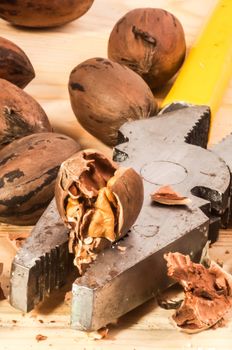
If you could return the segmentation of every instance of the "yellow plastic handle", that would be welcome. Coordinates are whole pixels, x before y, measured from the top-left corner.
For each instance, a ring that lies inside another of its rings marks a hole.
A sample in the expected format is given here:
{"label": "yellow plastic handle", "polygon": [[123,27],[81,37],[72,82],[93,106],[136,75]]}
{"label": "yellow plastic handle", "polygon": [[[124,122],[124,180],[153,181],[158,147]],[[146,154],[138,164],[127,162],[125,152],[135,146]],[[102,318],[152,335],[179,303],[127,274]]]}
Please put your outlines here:
{"label": "yellow plastic handle", "polygon": [[231,77],[232,71],[232,0],[220,0],[214,10],[198,39],[192,48],[173,86],[167,96],[162,103],[162,107],[173,102],[182,101],[193,104],[203,105],[207,105],[211,108],[212,116],[214,115],[220,104],[222,97]]}

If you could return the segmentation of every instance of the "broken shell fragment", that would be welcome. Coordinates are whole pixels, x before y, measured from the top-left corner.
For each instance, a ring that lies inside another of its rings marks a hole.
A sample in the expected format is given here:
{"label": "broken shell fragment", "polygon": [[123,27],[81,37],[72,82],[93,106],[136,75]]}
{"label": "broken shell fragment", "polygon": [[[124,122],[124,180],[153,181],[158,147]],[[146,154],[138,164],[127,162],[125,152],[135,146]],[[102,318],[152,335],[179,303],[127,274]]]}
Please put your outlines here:
{"label": "broken shell fragment", "polygon": [[100,329],[96,331],[94,331],[87,333],[87,336],[91,339],[96,340],[100,340],[106,337],[107,337],[107,335],[109,331],[109,329],[104,327],[105,328]]}
{"label": "broken shell fragment", "polygon": [[232,306],[232,276],[223,270],[219,265],[212,261],[208,269],[201,264],[193,263],[188,256],[183,255],[179,253],[167,253],[164,257],[167,262],[168,271],[168,275],[183,286],[185,294],[185,298],[180,307],[173,316],[173,318],[179,329],[187,333],[195,333],[204,330],[213,326],[225,316],[227,312],[231,310]]}
{"label": "broken shell fragment", "polygon": [[75,258],[74,263],[82,274],[84,266],[92,262],[96,257],[98,252],[124,236],[128,231],[135,221],[141,209],[143,201],[143,185],[141,177],[131,168],[121,168],[115,163],[97,151],[89,149],[77,153],[62,163],[56,182],[55,195],[58,210],[64,222],[70,228],[69,251],[75,254]]}
{"label": "broken shell fragment", "polygon": [[35,76],[35,72],[33,67],[31,63],[25,53],[16,45],[12,42],[4,38],[0,37],[0,78],[8,81],[16,85],[21,88],[24,88]]}
{"label": "broken shell fragment", "polygon": [[162,186],[155,192],[151,194],[151,200],[155,202],[167,205],[187,205],[191,203],[191,200],[187,197],[183,196],[176,192],[169,186]]}

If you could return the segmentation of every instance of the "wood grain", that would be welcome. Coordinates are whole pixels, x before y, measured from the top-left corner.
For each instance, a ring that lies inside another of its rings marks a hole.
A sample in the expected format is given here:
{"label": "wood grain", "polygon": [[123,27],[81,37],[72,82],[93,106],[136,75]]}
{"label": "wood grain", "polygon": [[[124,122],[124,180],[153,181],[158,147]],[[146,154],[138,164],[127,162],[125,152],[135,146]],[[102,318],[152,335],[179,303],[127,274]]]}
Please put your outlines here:
{"label": "wood grain", "polygon": [[[109,155],[112,151],[82,129],[76,120],[71,109],[68,97],[67,83],[71,69],[85,59],[98,56],[106,58],[108,36],[115,22],[124,14],[131,9],[138,7],[161,7],[175,14],[183,24],[189,48],[200,31],[205,19],[215,4],[216,0],[96,0],[88,13],[80,19],[65,26],[49,30],[21,30],[0,20],[0,28],[1,36],[13,41],[26,52],[34,66],[36,73],[36,79],[25,89],[38,100],[46,111],[54,129],[78,139],[83,147],[95,147]],[[157,306],[156,302],[152,300],[120,319],[117,324],[110,326],[109,336],[105,340],[93,341],[87,334],[69,329],[69,320],[70,306],[68,302],[64,302],[65,293],[69,290],[70,284],[63,289],[58,291],[42,305],[30,313],[25,315],[10,306],[8,300],[0,301],[0,350],[31,349],[46,349],[53,348],[57,350],[66,348],[75,349],[170,349],[191,349],[200,350],[231,349],[232,339],[232,321],[228,322],[225,327],[215,330],[211,330],[195,335],[186,335],[176,330],[170,320],[171,311],[166,311]],[[215,119],[211,134],[210,143],[216,143],[224,136],[232,131],[232,81],[225,95]],[[30,227],[21,228],[3,225],[0,229],[0,262],[4,262],[4,289],[8,294],[10,263],[16,251],[15,246],[9,238],[9,233],[20,233],[25,234],[30,232]],[[232,272],[232,230],[221,231],[219,241],[212,247],[211,252],[213,258],[223,260],[227,269]],[[180,296],[181,292],[173,287],[168,293],[169,297]],[[48,337],[45,341],[37,342],[36,338],[39,333]],[[157,94],[157,99],[162,99],[168,88]]]}

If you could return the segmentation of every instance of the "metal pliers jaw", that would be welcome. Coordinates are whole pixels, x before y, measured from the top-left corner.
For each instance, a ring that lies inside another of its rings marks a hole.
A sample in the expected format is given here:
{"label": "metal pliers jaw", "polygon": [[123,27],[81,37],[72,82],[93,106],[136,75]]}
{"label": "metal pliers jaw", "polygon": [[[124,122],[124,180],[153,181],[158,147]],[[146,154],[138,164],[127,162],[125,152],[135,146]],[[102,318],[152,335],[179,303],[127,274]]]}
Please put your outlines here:
{"label": "metal pliers jaw", "polygon": [[[208,239],[216,239],[221,219],[226,223],[229,219],[230,207],[230,186],[231,182],[229,148],[232,143],[231,135],[212,151],[206,150],[210,120],[210,108],[203,106],[185,106],[173,104],[161,115],[148,119],[126,123],[120,130],[120,144],[114,148],[114,160],[125,166],[133,167],[143,177],[145,193],[143,207],[139,216],[126,238],[100,253],[95,261],[82,277],[78,277],[73,284],[72,290],[73,296],[72,300],[71,321],[72,327],[87,330],[97,330],[153,297],[160,291],[173,283],[166,275],[166,265],[163,257],[164,253],[178,251],[184,254],[188,254],[197,262]],[[35,226],[30,237],[15,258],[12,266],[10,302],[13,306],[24,311],[29,311],[50,292],[65,282],[70,264],[70,258],[67,247],[68,233],[60,219],[53,201]],[[169,207],[151,203],[150,194],[163,185],[171,185],[176,191],[192,199],[190,207]],[[117,249],[118,244],[125,247],[124,251]]]}

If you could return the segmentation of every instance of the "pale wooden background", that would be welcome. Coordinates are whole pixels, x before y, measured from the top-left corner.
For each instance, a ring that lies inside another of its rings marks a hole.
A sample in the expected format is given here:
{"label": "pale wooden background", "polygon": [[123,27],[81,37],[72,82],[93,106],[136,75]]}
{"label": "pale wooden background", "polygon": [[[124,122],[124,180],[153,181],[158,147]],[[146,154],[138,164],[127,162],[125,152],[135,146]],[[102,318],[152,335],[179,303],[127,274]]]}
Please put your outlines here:
{"label": "pale wooden background", "polygon": [[[25,89],[40,102],[46,111],[55,130],[65,133],[77,139],[83,147],[96,147],[110,155],[111,150],[92,137],[79,126],[73,114],[69,103],[67,85],[69,74],[72,68],[83,60],[98,56],[106,57],[108,36],[115,22],[129,10],[138,7],[161,7],[175,14],[183,24],[185,30],[187,43],[189,47],[197,36],[206,18],[217,0],[96,0],[88,13],[80,19],[68,25],[48,31],[44,30],[20,30],[13,27],[0,20],[0,35],[17,43],[29,55],[37,74],[36,79]],[[160,309],[153,300],[122,318],[117,325],[111,326],[107,339],[99,341],[93,341],[84,333],[69,329],[69,303],[63,302],[65,290],[62,291],[38,309],[26,315],[13,309],[9,304],[7,300],[0,302],[0,350],[31,349],[46,349],[53,348],[57,350],[66,348],[73,349],[184,349],[204,350],[232,349],[232,322],[228,322],[224,328],[208,331],[192,336],[181,333],[174,328],[169,318],[172,312]],[[216,143],[224,136],[232,131],[232,106],[231,102],[232,88],[230,84],[217,114],[212,130],[210,143]],[[0,261],[4,260],[4,286],[8,284],[10,262],[16,251],[8,239],[8,232],[29,232],[29,228],[18,229],[13,227],[1,227],[0,232]],[[213,247],[211,252],[214,257],[222,259],[231,271],[232,254],[225,254],[226,250],[232,251],[231,230],[221,232],[219,242]],[[47,340],[37,343],[35,338],[38,333],[48,336]],[[175,294],[177,290],[173,289],[168,293]],[[165,94],[161,91],[159,98]]]}

